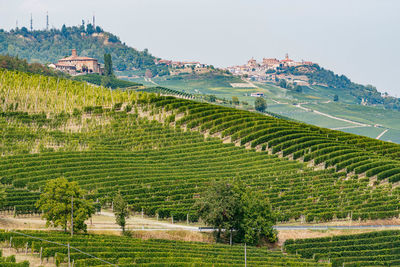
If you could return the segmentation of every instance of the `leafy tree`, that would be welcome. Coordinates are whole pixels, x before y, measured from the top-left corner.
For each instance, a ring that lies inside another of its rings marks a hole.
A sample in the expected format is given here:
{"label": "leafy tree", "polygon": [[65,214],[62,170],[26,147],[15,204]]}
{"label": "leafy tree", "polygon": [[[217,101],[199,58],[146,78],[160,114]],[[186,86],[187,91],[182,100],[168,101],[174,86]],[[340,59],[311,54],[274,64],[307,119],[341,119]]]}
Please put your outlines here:
{"label": "leafy tree", "polygon": [[88,23],[90,24],[87,24],[86,29],[87,34],[91,35],[92,34],[95,32],[95,29],[92,24]]}
{"label": "leafy tree", "polygon": [[243,228],[244,236],[244,241],[249,244],[259,244],[262,240],[266,239],[268,242],[273,243],[277,241],[277,232],[273,228],[273,226],[276,222],[276,218],[272,212],[272,209],[268,199],[267,199],[265,195],[260,192],[255,192],[247,188],[245,193],[242,198],[243,207],[244,211]]}
{"label": "leafy tree", "polygon": [[265,112],[265,110],[267,106],[265,99],[261,98],[262,97],[257,97],[255,101],[255,110],[256,110],[260,112]]}
{"label": "leafy tree", "polygon": [[101,85],[105,87],[111,87],[112,82],[111,79],[113,79],[109,76],[103,76],[101,79]]}
{"label": "leafy tree", "polygon": [[103,31],[103,30],[100,26],[96,26],[96,33],[102,33]]}
{"label": "leafy tree", "polygon": [[104,54],[104,75],[107,76],[113,76],[113,72],[112,61],[111,54],[106,54],[108,53]]}
{"label": "leafy tree", "polygon": [[335,95],[334,96],[333,101],[336,102],[340,101],[339,100],[339,96],[337,94]]}
{"label": "leafy tree", "polygon": [[1,208],[4,204],[6,197],[6,192],[4,186],[0,186],[0,206]]}
{"label": "leafy tree", "polygon": [[227,229],[231,233],[234,229],[238,229],[243,218],[242,210],[240,203],[242,192],[240,192],[242,188],[232,181],[223,181],[213,182],[213,183],[199,200],[195,203],[195,207],[198,212],[199,217],[208,225],[210,225],[217,229],[217,239],[220,240],[222,231],[223,229]]}
{"label": "leafy tree", "polygon": [[217,239],[221,240],[222,230],[225,229],[224,236],[229,235],[230,242],[232,242],[232,236],[234,232],[236,242],[244,242],[254,245],[261,243],[261,241],[267,241],[272,243],[277,241],[277,233],[272,227],[276,222],[276,218],[272,211],[271,206],[267,198],[261,192],[255,192],[250,188],[246,188],[243,183],[237,181],[230,180],[226,181],[219,181],[212,184],[198,201],[196,201],[195,206],[199,216],[205,223],[212,226],[217,229]]}
{"label": "leafy tree", "polygon": [[61,32],[62,36],[67,37],[68,36],[68,32],[67,28],[65,24],[63,24],[61,30]]}
{"label": "leafy tree", "polygon": [[285,79],[281,79],[281,81],[280,79],[278,85],[283,88],[287,88],[287,83]]}
{"label": "leafy tree", "polygon": [[239,105],[239,101],[238,97],[234,96],[233,95],[232,100],[233,104],[235,105]]}
{"label": "leafy tree", "polygon": [[204,98],[205,100],[211,102],[215,102],[216,100],[216,96],[214,95],[205,95]]}
{"label": "leafy tree", "polygon": [[295,85],[294,90],[298,93],[302,93],[303,89],[302,86],[298,85]]}
{"label": "leafy tree", "polygon": [[122,195],[118,192],[118,194],[114,197],[113,202],[114,212],[116,220],[116,223],[121,226],[123,232],[125,232],[126,219],[129,218],[129,214],[127,202],[124,199]]}
{"label": "leafy tree", "polygon": [[50,180],[47,183],[42,194],[36,204],[36,207],[42,210],[43,212],[42,218],[46,219],[46,226],[51,226],[56,227],[61,226],[66,232],[68,228],[71,230],[71,220],[72,196],[73,198],[73,231],[77,232],[81,230],[85,232],[87,231],[87,226],[84,222],[89,218],[90,218],[95,211],[93,204],[90,200],[85,199],[86,192],[80,188],[76,182],[70,182],[65,178],[61,177],[56,179]]}

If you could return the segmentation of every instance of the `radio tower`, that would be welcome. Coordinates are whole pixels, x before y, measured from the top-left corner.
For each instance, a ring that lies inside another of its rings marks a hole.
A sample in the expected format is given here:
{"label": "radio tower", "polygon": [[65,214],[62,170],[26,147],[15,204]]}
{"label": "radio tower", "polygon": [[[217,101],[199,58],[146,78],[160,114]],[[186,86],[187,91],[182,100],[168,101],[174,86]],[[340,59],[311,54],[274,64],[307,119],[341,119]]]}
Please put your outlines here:
{"label": "radio tower", "polygon": [[16,20],[16,30],[18,30],[18,20]]}
{"label": "radio tower", "polygon": [[46,28],[47,32],[49,29],[49,19],[48,12],[46,12]]}
{"label": "radio tower", "polygon": [[33,29],[33,21],[32,14],[31,12],[30,25],[30,30],[32,33]]}
{"label": "radio tower", "polygon": [[97,27],[95,25],[95,13],[93,13],[93,21],[92,25],[93,23],[93,28]]}

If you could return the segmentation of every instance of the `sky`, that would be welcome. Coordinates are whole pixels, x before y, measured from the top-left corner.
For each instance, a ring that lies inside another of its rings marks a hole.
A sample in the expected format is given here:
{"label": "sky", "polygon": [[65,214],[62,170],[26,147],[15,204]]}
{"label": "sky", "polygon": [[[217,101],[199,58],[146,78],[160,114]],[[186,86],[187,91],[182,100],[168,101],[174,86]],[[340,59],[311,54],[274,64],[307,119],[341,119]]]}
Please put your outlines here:
{"label": "sky", "polygon": [[60,28],[63,23],[69,26],[81,24],[82,19],[91,21],[94,13],[96,18],[96,24],[120,37],[121,41],[140,50],[147,48],[154,56],[175,60],[194,60],[220,67],[245,64],[252,57],[260,61],[263,57],[283,59],[286,53],[294,60],[304,60],[316,62],[323,67],[345,75],[355,82],[363,84],[371,84],[377,87],[379,91],[400,97],[400,85],[398,81],[400,74],[400,0],[200,0],[70,0],[66,1],[54,0],[0,0],[0,28],[8,30],[15,27],[17,19],[19,27],[25,26],[29,28],[30,15],[32,12],[34,29],[45,29],[47,11],[49,14],[50,26]]}

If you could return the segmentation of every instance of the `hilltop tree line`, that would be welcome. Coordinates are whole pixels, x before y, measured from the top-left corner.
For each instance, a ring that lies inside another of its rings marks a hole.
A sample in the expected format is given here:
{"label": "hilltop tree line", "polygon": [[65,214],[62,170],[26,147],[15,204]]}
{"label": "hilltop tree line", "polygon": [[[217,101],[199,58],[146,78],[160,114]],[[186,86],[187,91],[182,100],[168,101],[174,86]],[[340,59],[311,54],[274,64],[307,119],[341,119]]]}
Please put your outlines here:
{"label": "hilltop tree line", "polygon": [[39,30],[30,31],[25,27],[10,30],[9,32],[0,29],[0,54],[20,57],[25,59],[29,62],[36,62],[46,64],[56,62],[61,58],[71,55],[71,49],[77,49],[79,55],[97,58],[100,63],[104,63],[103,54],[112,54],[115,70],[130,70],[135,69],[151,71],[153,76],[162,73],[167,74],[167,66],[156,65],[154,61],[156,58],[146,49],[139,51],[122,43],[119,38],[111,33],[105,31],[100,27],[89,24],[83,25],[68,27],[63,25],[61,29]]}

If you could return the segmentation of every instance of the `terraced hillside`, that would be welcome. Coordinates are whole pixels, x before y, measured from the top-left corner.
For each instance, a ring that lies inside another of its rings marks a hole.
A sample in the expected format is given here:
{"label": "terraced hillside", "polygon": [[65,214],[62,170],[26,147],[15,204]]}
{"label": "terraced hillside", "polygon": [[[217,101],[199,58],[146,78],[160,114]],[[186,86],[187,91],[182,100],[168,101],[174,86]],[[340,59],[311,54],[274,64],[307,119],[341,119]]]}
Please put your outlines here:
{"label": "terraced hillside", "polygon": [[72,81],[0,70],[0,90],[3,101],[0,119],[0,148],[3,156],[0,160],[0,178],[2,183],[7,185],[7,200],[2,209],[17,213],[29,213],[38,212],[33,205],[46,181],[62,176],[75,181],[90,192],[88,196],[106,206],[114,192],[121,191],[133,209],[151,215],[181,219],[198,220],[191,206],[211,181],[235,177],[268,196],[280,221],[303,220],[311,222],[350,218],[354,220],[361,219],[391,218],[399,215],[400,190],[396,187],[400,173],[399,166],[400,146],[394,144],[259,114],[187,100],[144,93],[116,91]]}
{"label": "terraced hillside", "polygon": [[400,231],[381,231],[362,234],[352,235],[345,235],[322,238],[315,238],[292,240],[286,240],[284,246],[286,251],[292,254],[296,254],[300,255],[304,258],[313,259],[317,261],[323,260],[332,262],[332,266],[400,266],[400,252],[399,248],[400,240]]}
{"label": "terraced hillside", "polygon": [[[8,232],[0,232],[0,241],[9,241],[12,236],[11,243],[13,248],[26,248],[26,244],[28,244],[29,251],[35,254],[38,258],[41,247],[43,260],[57,256],[61,263],[67,261],[66,257],[68,248],[65,246],[69,243],[71,247],[71,261],[74,261],[75,266],[109,266],[112,264],[119,266],[131,266],[135,265],[146,266],[244,266],[244,247],[241,245],[233,246],[192,242],[160,240],[145,240],[129,238],[118,236],[96,235],[77,235],[72,238],[66,234],[58,232],[22,232],[26,236]],[[264,248],[247,247],[247,262],[248,266],[330,266],[326,264],[315,263],[313,260],[303,259],[295,255],[284,255],[280,250],[276,251],[271,251]],[[102,261],[91,257],[80,252],[85,251],[93,256],[101,258]],[[53,242],[53,243],[42,241],[40,239]],[[34,239],[28,236],[34,236]]]}

